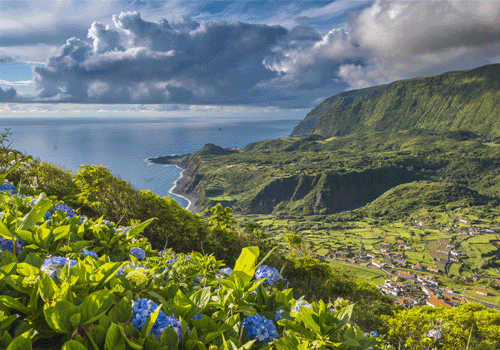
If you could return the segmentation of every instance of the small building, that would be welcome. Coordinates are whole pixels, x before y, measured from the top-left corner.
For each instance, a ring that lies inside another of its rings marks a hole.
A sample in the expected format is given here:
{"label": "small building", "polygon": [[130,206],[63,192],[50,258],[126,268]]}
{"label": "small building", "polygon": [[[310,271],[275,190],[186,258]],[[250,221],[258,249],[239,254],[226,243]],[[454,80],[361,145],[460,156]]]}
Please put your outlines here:
{"label": "small building", "polygon": [[366,257],[372,258],[376,258],[376,255],[371,253],[370,253],[366,255],[368,256]]}
{"label": "small building", "polygon": [[415,279],[416,277],[415,275],[404,271],[399,270],[398,273],[398,275],[404,278],[411,279]]}
{"label": "small building", "polygon": [[382,262],[378,259],[372,259],[371,264],[378,268],[381,268],[385,266],[383,262]]}
{"label": "small building", "polygon": [[451,253],[453,256],[459,256],[463,255],[463,252],[462,251],[458,251],[452,250]]}
{"label": "small building", "polygon": [[488,292],[483,290],[477,290],[477,293],[484,296],[488,296]]}
{"label": "small building", "polygon": [[415,264],[417,265],[412,265],[412,269],[415,270],[421,270],[423,269],[421,265],[420,264],[420,263]]}
{"label": "small building", "polygon": [[436,267],[427,267],[427,270],[431,272],[438,273],[439,273],[439,269]]}
{"label": "small building", "polygon": [[391,244],[385,241],[383,242],[381,242],[382,247],[383,246],[387,246],[386,247],[391,245]]}
{"label": "small building", "polygon": [[443,306],[447,307],[451,307],[451,305],[447,303],[442,300],[435,298],[437,297],[432,296],[427,300],[426,304],[429,306],[434,307],[442,305]]}

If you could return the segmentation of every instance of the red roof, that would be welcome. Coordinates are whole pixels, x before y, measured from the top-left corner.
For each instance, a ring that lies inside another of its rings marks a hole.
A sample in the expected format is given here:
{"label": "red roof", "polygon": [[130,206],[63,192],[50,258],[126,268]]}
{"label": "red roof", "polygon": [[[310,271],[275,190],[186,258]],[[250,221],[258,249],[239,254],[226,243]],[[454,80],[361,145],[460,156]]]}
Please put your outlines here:
{"label": "red roof", "polygon": [[448,304],[441,300],[436,298],[437,297],[431,296],[428,301],[426,301],[434,307],[441,305],[448,307],[450,307],[452,306]]}

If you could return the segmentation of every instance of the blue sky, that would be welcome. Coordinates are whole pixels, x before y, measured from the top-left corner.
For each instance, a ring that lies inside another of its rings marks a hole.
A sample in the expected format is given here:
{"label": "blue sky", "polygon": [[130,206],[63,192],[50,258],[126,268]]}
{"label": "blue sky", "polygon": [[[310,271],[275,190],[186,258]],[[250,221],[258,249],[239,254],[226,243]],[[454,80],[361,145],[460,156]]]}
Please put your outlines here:
{"label": "blue sky", "polygon": [[[496,1],[477,0],[473,1],[448,0],[420,1],[401,0],[301,1],[70,1],[29,1],[0,1],[0,103],[26,103],[33,109],[34,103],[106,105],[121,105],[128,109],[141,108],[160,111],[241,110],[258,108],[283,112],[310,109],[326,98],[342,91],[387,83],[392,81],[454,70],[469,69],[488,64],[500,62],[500,7]],[[0,112],[24,107],[5,106]]]}

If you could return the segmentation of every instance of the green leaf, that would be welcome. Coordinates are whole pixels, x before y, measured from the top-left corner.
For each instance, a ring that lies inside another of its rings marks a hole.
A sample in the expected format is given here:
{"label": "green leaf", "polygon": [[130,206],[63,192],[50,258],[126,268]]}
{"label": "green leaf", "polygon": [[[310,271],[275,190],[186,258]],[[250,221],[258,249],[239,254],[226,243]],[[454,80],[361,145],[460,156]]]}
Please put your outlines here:
{"label": "green leaf", "polygon": [[38,198],[34,207],[30,211],[29,213],[24,216],[20,223],[18,229],[23,230],[33,226],[44,217],[46,212],[52,205],[52,201],[48,199],[44,193],[41,193]]}
{"label": "green leaf", "polygon": [[171,349],[177,349],[179,340],[177,334],[174,329],[170,326],[164,330],[164,331],[161,337],[162,342],[165,342],[168,348]]}
{"label": "green leaf", "polygon": [[193,306],[187,319],[191,319],[200,313],[206,306],[210,301],[211,295],[210,289],[209,287],[198,290],[189,296],[189,300]]}
{"label": "green leaf", "polygon": [[26,314],[31,314],[32,312],[31,308],[27,307],[23,304],[14,298],[10,296],[4,295],[0,295],[0,303],[9,308],[11,308]]}
{"label": "green leaf", "polygon": [[87,350],[87,349],[83,344],[79,342],[74,340],[70,340],[63,344],[61,350]]}
{"label": "green leaf", "polygon": [[49,302],[45,304],[44,311],[45,318],[48,324],[51,328],[57,332],[69,334],[72,333],[75,327],[71,324],[70,318],[75,314],[79,313],[79,308],[66,300],[60,300],[55,302],[53,306],[49,306]]}
{"label": "green leaf", "polygon": [[[243,279],[245,283],[249,282],[253,278],[255,271],[255,266],[259,253],[259,249],[256,245],[251,247],[247,247],[243,248],[241,253],[239,257],[236,262],[235,266],[234,271],[240,271],[246,275]],[[231,279],[231,276],[228,278]]]}
{"label": "green leaf", "polygon": [[69,225],[63,225],[65,226],[61,226],[54,229],[52,233],[54,236],[54,242],[61,239],[65,239],[69,237],[70,236],[70,232],[71,226]]}
{"label": "green leaf", "polygon": [[339,319],[339,324],[337,325],[337,329],[341,328],[349,322],[353,311],[354,305],[355,304],[351,304],[344,308],[343,308],[333,315],[338,319]]}
{"label": "green leaf", "polygon": [[114,299],[113,292],[109,290],[99,290],[85,297],[82,303],[79,307],[82,314],[82,323],[83,325],[91,323],[99,319],[100,316],[106,313],[109,308],[113,305]]}
{"label": "green leaf", "polygon": [[302,320],[307,327],[315,332],[316,334],[321,335],[321,330],[320,326],[316,323],[313,317],[315,315],[314,311],[306,307],[300,306],[300,316]]}
{"label": "green leaf", "polygon": [[29,331],[23,333],[19,336],[14,338],[14,339],[9,345],[6,350],[31,350],[32,348],[32,344],[31,339],[33,331],[31,328]]}
{"label": "green leaf", "polygon": [[71,315],[69,319],[70,322],[73,327],[74,328],[75,328],[80,325],[80,324],[82,317],[81,313],[77,313],[72,315]]}
{"label": "green leaf", "polygon": [[130,300],[126,299],[127,298],[122,298],[118,304],[111,309],[108,315],[112,323],[124,323],[130,321],[131,318],[133,313],[133,309]]}
{"label": "green leaf", "polygon": [[143,232],[143,231],[152,221],[156,219],[157,218],[150,218],[150,219],[132,227],[128,233],[129,238],[130,237],[133,237]]}
{"label": "green leaf", "polygon": [[1,221],[0,222],[0,236],[4,238],[10,239],[14,239],[17,237],[13,235],[5,224]]}
{"label": "green leaf", "polygon": [[110,280],[111,280],[122,265],[122,263],[118,262],[116,263],[107,263],[103,265],[100,269],[104,272],[104,277],[103,277],[95,288],[95,290],[99,290]]}
{"label": "green leaf", "polygon": [[125,340],[121,332],[120,333],[119,325],[113,323],[109,328],[106,334],[105,344],[104,349],[107,350],[125,350],[126,348]]}
{"label": "green leaf", "polygon": [[21,275],[26,276],[38,275],[40,272],[41,271],[37,268],[27,263],[23,262],[22,263],[18,263],[16,267],[17,273]]}

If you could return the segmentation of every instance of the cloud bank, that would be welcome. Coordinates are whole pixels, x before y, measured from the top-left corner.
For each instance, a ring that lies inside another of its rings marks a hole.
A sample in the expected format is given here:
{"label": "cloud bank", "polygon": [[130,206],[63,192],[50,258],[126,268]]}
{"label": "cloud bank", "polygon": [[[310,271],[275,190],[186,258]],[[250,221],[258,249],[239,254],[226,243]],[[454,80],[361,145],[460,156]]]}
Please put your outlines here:
{"label": "cloud bank", "polygon": [[[452,0],[418,1],[393,0],[357,1],[340,0],[304,10],[295,4],[288,4],[285,11],[276,11],[276,18],[264,16],[266,24],[256,22],[247,14],[248,23],[235,21],[238,15],[228,13],[243,4],[227,6],[221,14],[227,14],[231,21],[210,18],[210,14],[203,12],[198,21],[189,16],[190,11],[177,11],[176,2],[167,3],[172,12],[180,14],[167,20],[158,15],[145,17],[136,11],[120,12],[107,20],[95,21],[84,31],[80,24],[67,32],[66,42],[40,66],[33,67],[33,96],[8,97],[22,101],[89,103],[118,103],[196,105],[249,105],[293,108],[310,107],[333,94],[349,89],[368,87],[398,80],[453,70],[474,68],[482,65],[500,62],[500,8],[495,1],[485,0],[470,1]],[[63,31],[58,31],[51,42],[61,37]],[[329,30],[324,30],[326,20],[331,21]],[[161,13],[166,5],[158,8]],[[251,13],[258,13],[256,6]]]}

